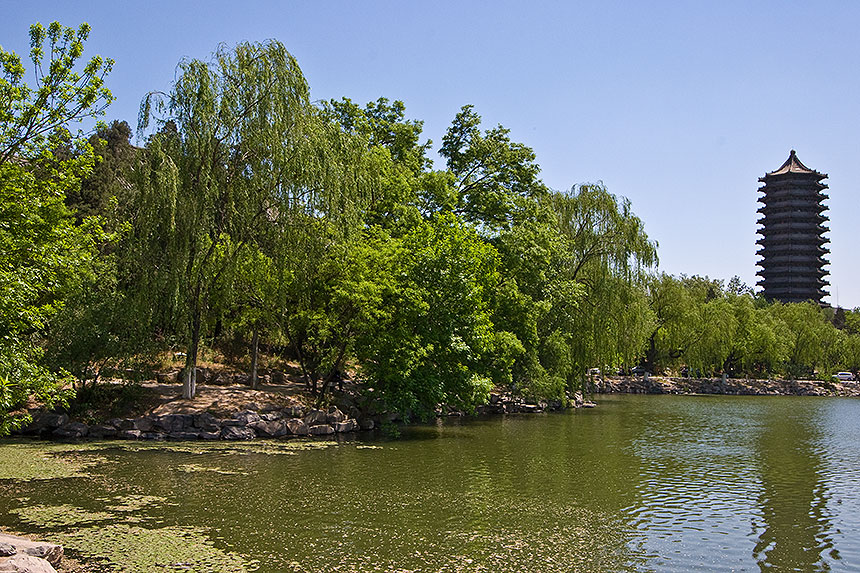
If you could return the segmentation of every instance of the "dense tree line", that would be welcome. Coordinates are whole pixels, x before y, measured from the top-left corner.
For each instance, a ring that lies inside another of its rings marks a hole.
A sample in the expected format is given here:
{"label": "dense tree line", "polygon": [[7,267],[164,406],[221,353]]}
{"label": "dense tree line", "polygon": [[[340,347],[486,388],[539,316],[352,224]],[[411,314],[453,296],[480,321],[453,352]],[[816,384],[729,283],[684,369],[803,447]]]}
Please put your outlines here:
{"label": "dense tree line", "polygon": [[277,350],[296,364],[319,400],[348,371],[395,409],[421,416],[443,402],[467,409],[483,402],[495,385],[536,397],[563,399],[580,386],[590,367],[625,368],[642,363],[653,372],[685,366],[706,373],[795,376],[859,366],[860,319],[857,312],[831,312],[812,305],[770,305],[738,283],[653,274],[658,252],[626,199],[614,196],[601,184],[578,185],[563,193],[544,186],[534,154],[501,126],[485,129],[472,106],[464,106],[442,137],[443,168],[434,167],[420,121],[408,119],[402,102],[381,98],[362,107],[346,98],[315,104],[296,60],[276,41],[219,48],[208,61],[182,60],[170,91],[149,93],[142,101],[136,148],[127,122],[102,123],[90,139],[69,133],[71,121],[101,116],[112,97],[102,84],[113,63],[96,56],[76,72],[89,27],[72,30],[53,23],[48,30],[33,26],[31,60],[38,71],[36,88],[26,87],[21,59],[1,51],[4,77],[0,82],[0,403],[0,433],[23,421],[25,400],[60,401],[73,378],[80,387],[129,362],[167,350],[185,352],[183,393],[194,396],[201,348],[233,343],[249,352],[254,386],[260,347]]}

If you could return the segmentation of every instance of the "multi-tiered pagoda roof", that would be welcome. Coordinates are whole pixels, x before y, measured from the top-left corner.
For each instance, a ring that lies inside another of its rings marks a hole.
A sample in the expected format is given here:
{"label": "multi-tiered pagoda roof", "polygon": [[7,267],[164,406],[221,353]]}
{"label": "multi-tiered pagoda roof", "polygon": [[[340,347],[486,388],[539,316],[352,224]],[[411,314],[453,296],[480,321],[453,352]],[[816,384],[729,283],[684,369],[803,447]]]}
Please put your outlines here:
{"label": "multi-tiered pagoda roof", "polygon": [[757,242],[761,247],[757,253],[763,257],[757,264],[762,268],[757,274],[762,277],[758,283],[763,289],[763,294],[766,298],[786,302],[800,302],[810,300],[821,303],[827,284],[824,277],[829,273],[822,268],[829,263],[824,257],[829,251],[823,246],[830,241],[822,235],[829,230],[825,225],[827,218],[821,213],[827,209],[821,202],[828,197],[822,192],[828,186],[820,182],[828,176],[803,165],[792,150],[789,157],[781,167],[759,179],[764,185],[758,189],[763,195],[758,201],[764,205],[757,211],[763,215],[757,222],[764,226],[757,232],[763,236]]}

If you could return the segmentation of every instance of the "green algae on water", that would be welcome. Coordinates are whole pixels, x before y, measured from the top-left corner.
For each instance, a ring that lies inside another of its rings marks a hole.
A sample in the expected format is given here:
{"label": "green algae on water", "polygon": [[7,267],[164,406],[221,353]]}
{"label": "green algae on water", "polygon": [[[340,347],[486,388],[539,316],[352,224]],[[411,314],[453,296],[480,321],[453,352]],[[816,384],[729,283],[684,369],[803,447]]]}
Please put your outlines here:
{"label": "green algae on water", "polygon": [[4,441],[0,445],[0,480],[10,480],[23,481],[89,477],[86,470],[92,466],[108,462],[104,458],[72,444],[51,443],[13,440]]}
{"label": "green algae on water", "polygon": [[199,528],[170,527],[150,529],[122,524],[116,524],[103,527],[88,527],[54,536],[51,539],[88,558],[102,560],[111,570],[126,573],[144,573],[155,571],[181,570],[202,573],[248,572],[257,569],[256,563],[243,559],[238,553],[217,549]]}
{"label": "green algae on water", "polygon": [[68,504],[60,505],[33,505],[14,509],[9,512],[17,515],[20,521],[43,528],[61,528],[91,524],[95,522],[114,519],[114,514],[103,512],[93,512]]}

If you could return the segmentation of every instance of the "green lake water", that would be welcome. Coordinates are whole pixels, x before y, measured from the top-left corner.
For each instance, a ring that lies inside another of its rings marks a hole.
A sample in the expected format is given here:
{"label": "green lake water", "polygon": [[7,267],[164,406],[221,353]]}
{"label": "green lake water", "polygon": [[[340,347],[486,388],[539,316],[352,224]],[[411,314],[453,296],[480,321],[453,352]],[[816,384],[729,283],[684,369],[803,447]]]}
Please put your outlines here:
{"label": "green lake water", "polygon": [[644,396],[598,396],[599,408],[565,413],[511,416],[461,422],[447,420],[406,430],[398,441],[364,435],[337,442],[260,441],[237,444],[157,444],[102,442],[74,445],[21,441],[0,443],[0,525],[65,544],[71,554],[90,560],[102,556],[105,571],[493,571],[841,571],[860,570],[860,401],[840,398]]}

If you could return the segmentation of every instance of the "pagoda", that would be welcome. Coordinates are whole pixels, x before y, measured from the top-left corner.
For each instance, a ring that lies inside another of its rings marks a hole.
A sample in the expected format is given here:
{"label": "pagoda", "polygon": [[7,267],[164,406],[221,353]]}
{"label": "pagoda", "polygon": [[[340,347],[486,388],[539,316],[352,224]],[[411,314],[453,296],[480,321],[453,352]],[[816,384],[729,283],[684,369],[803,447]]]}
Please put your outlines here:
{"label": "pagoda", "polygon": [[827,175],[808,168],[801,163],[792,149],[790,156],[780,168],[758,179],[764,184],[758,190],[764,195],[757,200],[764,205],[757,211],[763,215],[757,222],[764,226],[757,232],[763,236],[756,243],[762,246],[757,253],[763,257],[757,264],[762,268],[756,273],[762,278],[757,284],[763,288],[763,296],[770,300],[777,300],[785,303],[811,300],[821,305],[827,284],[823,278],[829,273],[822,268],[829,263],[824,257],[829,251],[823,246],[830,241],[822,235],[829,230],[824,225],[828,218],[821,214],[827,209],[822,203],[827,196],[821,191],[829,187],[821,182]]}

